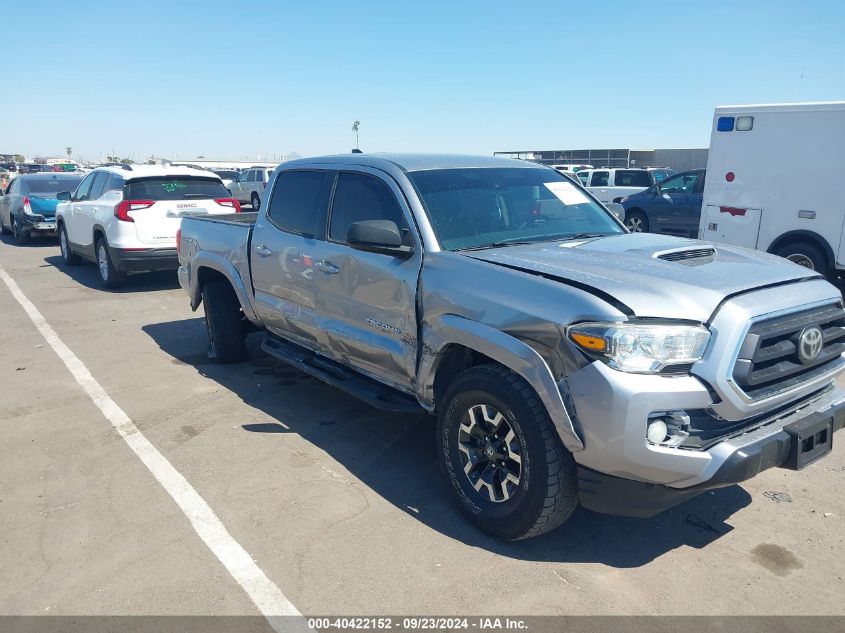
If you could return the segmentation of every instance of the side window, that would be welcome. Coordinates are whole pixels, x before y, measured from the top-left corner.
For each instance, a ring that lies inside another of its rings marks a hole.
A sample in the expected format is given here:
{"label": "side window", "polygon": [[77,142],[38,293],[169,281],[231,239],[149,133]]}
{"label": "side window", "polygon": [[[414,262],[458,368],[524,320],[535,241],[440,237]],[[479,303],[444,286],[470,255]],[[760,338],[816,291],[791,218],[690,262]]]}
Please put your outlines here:
{"label": "side window", "polygon": [[14,179],[10,184],[7,189],[7,194],[18,194],[20,187],[20,183],[19,179]]}
{"label": "side window", "polygon": [[696,193],[703,193],[706,177],[706,172],[701,172],[699,177],[698,177],[693,190],[695,194]]}
{"label": "side window", "polygon": [[605,171],[594,171],[592,175],[590,186],[597,187],[608,186],[609,178],[609,172]]}
{"label": "side window", "polygon": [[110,174],[107,172],[98,172],[89,192],[89,200],[96,200],[101,197],[105,190],[106,181],[109,179]]}
{"label": "side window", "polygon": [[698,179],[699,173],[695,172],[679,174],[665,180],[661,186],[662,193],[687,193],[692,192]]}
{"label": "side window", "polygon": [[247,175],[247,182],[253,182],[257,181],[257,171],[255,170],[249,170],[248,174]]}
{"label": "side window", "polygon": [[94,178],[97,174],[92,172],[83,180],[77,188],[72,198],[77,201],[89,200],[89,195]]}
{"label": "side window", "polygon": [[277,177],[267,211],[268,218],[276,226],[284,231],[308,237],[320,236],[320,226],[324,220],[322,211],[323,191],[329,172],[317,171],[283,171]]}
{"label": "side window", "polygon": [[587,186],[590,174],[589,172],[581,171],[576,173],[577,177],[581,180],[582,185]]}
{"label": "side window", "polygon": [[634,187],[641,187],[646,188],[651,185],[651,179],[648,171],[641,170],[617,170],[614,174],[614,182],[615,186]]}
{"label": "side window", "polygon": [[110,174],[104,191],[122,191],[124,186],[124,180],[119,176],[115,174]]}
{"label": "side window", "polygon": [[332,207],[329,238],[335,241],[345,242],[349,225],[355,222],[367,220],[393,220],[401,231],[404,225],[403,213],[393,193],[385,182],[371,175],[348,172],[339,174]]}

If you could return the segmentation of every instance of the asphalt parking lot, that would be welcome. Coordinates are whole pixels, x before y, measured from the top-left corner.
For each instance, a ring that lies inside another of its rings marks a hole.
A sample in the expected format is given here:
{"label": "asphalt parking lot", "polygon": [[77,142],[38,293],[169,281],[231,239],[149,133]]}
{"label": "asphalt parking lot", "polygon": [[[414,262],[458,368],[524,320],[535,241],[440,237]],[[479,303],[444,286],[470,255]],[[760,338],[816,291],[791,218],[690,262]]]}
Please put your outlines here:
{"label": "asphalt parking lot", "polygon": [[[102,291],[93,265],[63,268],[55,241],[42,239],[18,248],[4,237],[0,250],[1,265],[64,342],[149,441],[195,489],[254,562],[302,614],[845,614],[845,536],[845,449],[802,471],[770,470],[746,484],[707,494],[648,521],[611,517],[580,510],[558,531],[526,542],[498,543],[471,527],[453,507],[436,467],[432,418],[383,414],[260,353],[257,334],[250,337],[251,359],[239,365],[217,366],[206,360],[203,312],[192,313],[173,273],[136,276],[119,292]],[[188,519],[81,388],[4,284],[0,284],[0,372],[0,445],[0,614],[258,614],[257,607],[199,536]]]}

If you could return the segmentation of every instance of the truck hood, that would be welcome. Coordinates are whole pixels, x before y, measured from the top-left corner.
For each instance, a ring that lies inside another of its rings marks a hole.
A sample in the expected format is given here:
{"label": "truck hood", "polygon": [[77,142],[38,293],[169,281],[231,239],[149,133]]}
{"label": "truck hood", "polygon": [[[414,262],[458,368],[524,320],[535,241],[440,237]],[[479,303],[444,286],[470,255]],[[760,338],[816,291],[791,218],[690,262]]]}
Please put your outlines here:
{"label": "truck hood", "polygon": [[577,286],[602,297],[635,316],[680,319],[706,322],[726,297],[758,288],[811,278],[820,278],[819,274],[777,257],[758,251],[695,240],[642,233],[633,233],[583,240],[501,247],[463,253],[473,258]]}

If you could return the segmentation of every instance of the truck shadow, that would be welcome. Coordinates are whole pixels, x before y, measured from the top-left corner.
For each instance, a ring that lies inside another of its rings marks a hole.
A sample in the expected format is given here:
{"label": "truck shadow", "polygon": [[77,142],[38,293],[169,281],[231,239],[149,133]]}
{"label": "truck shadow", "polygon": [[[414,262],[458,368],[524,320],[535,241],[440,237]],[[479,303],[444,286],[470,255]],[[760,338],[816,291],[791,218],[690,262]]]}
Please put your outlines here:
{"label": "truck shadow", "polygon": [[112,293],[127,293],[146,292],[166,290],[172,290],[179,287],[178,279],[175,271],[163,271],[128,275],[123,286],[113,289],[103,288],[95,263],[85,261],[76,266],[67,266],[60,255],[54,255],[43,258],[45,262],[53,266],[81,285],[94,290]]}
{"label": "truck shadow", "polygon": [[178,364],[191,365],[201,374],[240,396],[245,403],[262,411],[280,423],[242,424],[244,432],[273,434],[293,432],[327,452],[361,482],[395,506],[436,531],[470,545],[513,558],[536,561],[599,563],[624,569],[641,566],[680,546],[702,548],[734,529],[725,520],[752,501],[750,495],[737,485],[700,496],[651,519],[630,519],[596,514],[580,508],[563,527],[537,538],[514,543],[498,542],[471,526],[455,507],[436,463],[433,417],[400,415],[381,412],[266,355],[259,351],[260,333],[248,336],[249,360],[232,366],[209,363],[204,352],[207,342],[203,318],[144,325],[143,330]]}

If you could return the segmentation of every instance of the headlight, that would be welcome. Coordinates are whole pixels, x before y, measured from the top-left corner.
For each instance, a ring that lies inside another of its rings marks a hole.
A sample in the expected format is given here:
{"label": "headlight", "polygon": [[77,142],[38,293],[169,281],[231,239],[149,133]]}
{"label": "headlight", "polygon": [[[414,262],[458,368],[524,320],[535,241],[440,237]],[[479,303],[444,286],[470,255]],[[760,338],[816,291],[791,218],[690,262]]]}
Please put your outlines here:
{"label": "headlight", "polygon": [[590,355],[599,358],[615,369],[636,373],[656,373],[668,365],[689,364],[701,359],[706,349],[710,334],[705,327],[693,325],[626,323],[584,323],[571,326],[567,330],[569,339]]}

